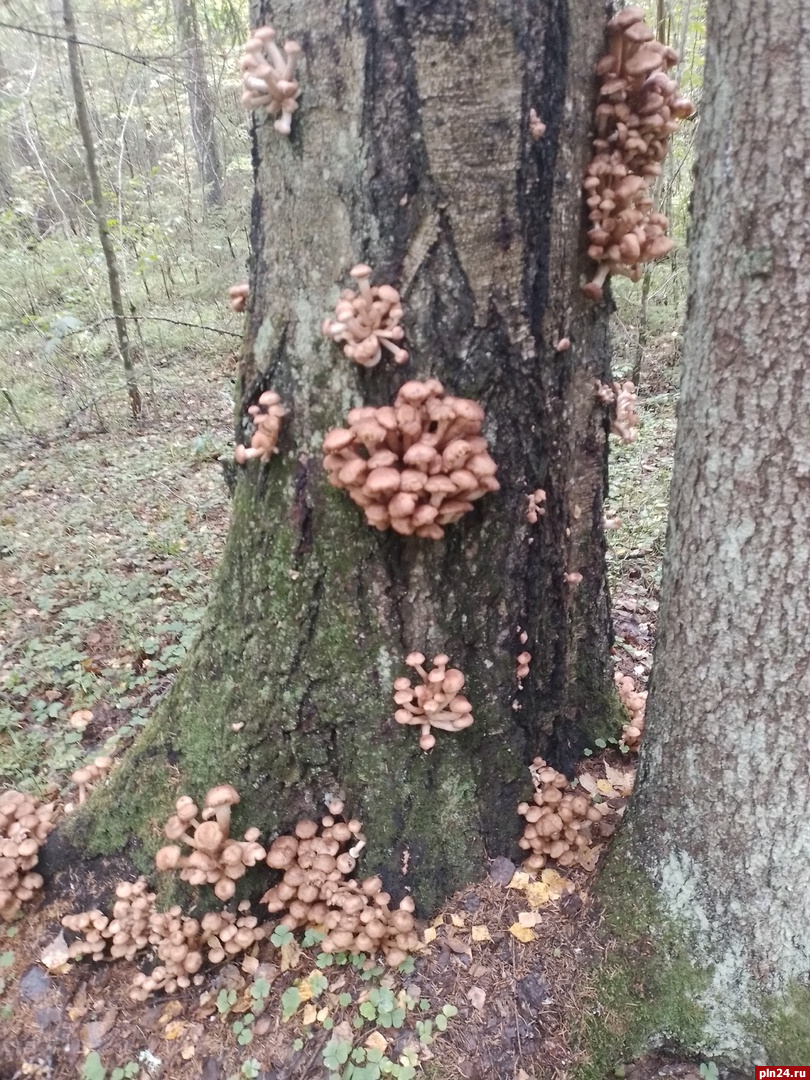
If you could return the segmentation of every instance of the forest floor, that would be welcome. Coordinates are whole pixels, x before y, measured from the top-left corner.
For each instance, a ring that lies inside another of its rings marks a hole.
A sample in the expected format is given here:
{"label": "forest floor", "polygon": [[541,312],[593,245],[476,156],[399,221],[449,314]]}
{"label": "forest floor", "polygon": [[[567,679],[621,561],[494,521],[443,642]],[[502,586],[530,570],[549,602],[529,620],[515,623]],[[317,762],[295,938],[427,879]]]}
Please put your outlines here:
{"label": "forest floor", "polygon": [[[611,958],[591,891],[593,874],[547,875],[546,888],[530,890],[508,859],[495,859],[488,879],[449,899],[441,915],[421,931],[425,950],[402,970],[386,972],[286,942],[265,940],[258,948],[259,969],[248,973],[235,962],[209,970],[201,986],[135,1004],[128,996],[134,969],[130,964],[59,963],[52,947],[67,905],[32,906],[23,918],[0,928],[0,1078],[115,1080],[134,1077],[180,1080],[367,1078],[383,1075],[475,1080],[602,1080],[586,1041],[595,1015],[620,1034],[629,1021],[597,992],[593,972]],[[218,363],[190,372],[179,363],[157,371],[152,393],[161,406],[139,428],[109,429],[92,410],[56,438],[0,431],[7,453],[0,472],[0,788],[17,788],[69,805],[76,798],[69,774],[98,754],[119,754],[132,740],[179,667],[201,615],[228,526],[228,497],[218,459],[231,441],[232,365]],[[643,688],[650,670],[674,431],[676,345],[661,339],[646,358],[641,434],[635,445],[612,447],[609,513],[623,520],[609,538],[617,665]],[[582,786],[597,784],[620,812],[632,787],[634,761],[615,746],[595,746],[578,769]],[[615,1075],[639,1079],[712,1076],[710,1068],[656,1056],[617,1068]],[[392,996],[400,1013],[395,1024],[385,1005]]]}

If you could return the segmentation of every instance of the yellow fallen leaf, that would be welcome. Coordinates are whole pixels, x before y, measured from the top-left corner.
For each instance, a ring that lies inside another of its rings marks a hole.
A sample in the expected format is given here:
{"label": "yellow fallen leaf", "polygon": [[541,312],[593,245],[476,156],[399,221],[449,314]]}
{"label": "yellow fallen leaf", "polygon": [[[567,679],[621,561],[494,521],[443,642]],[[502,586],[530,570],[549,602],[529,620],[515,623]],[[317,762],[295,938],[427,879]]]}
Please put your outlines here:
{"label": "yellow fallen leaf", "polygon": [[596,786],[598,791],[602,794],[608,796],[616,795],[614,789],[610,782],[604,779],[599,779]]}
{"label": "yellow fallen leaf", "polygon": [[181,1050],[181,1058],[184,1060],[189,1060],[194,1057],[195,1053],[195,1047],[190,1044],[186,1044]]}
{"label": "yellow fallen leaf", "polygon": [[177,1020],[172,1020],[165,1026],[164,1037],[168,1040],[174,1040],[180,1037],[185,1033],[186,1025],[183,1021]]}
{"label": "yellow fallen leaf", "polygon": [[535,908],[549,903],[551,896],[550,890],[548,885],[541,881],[530,883],[526,890],[526,897],[528,902],[531,907]]}
{"label": "yellow fallen leaf", "polygon": [[310,1001],[313,995],[312,987],[307,980],[302,980],[298,985],[298,989],[301,1001],[306,1002]]}
{"label": "yellow fallen leaf", "polygon": [[280,948],[280,967],[282,972],[294,969],[297,965],[300,959],[301,951],[297,943],[294,940],[283,943]]}
{"label": "yellow fallen leaf", "polygon": [[541,916],[536,912],[520,912],[518,915],[518,922],[521,926],[531,928],[537,925],[541,920]]}
{"label": "yellow fallen leaf", "polygon": [[541,878],[543,882],[547,885],[552,898],[556,898],[574,890],[574,886],[572,882],[553,869],[549,868],[542,871]]}
{"label": "yellow fallen leaf", "polygon": [[425,943],[430,943],[436,940],[437,936],[437,930],[433,927],[429,927],[425,929],[423,936]]}
{"label": "yellow fallen leaf", "polygon": [[314,1024],[317,1018],[317,1013],[318,1011],[314,1005],[310,1002],[305,1007],[302,1016],[302,1021],[304,1025],[310,1025]]}
{"label": "yellow fallen leaf", "polygon": [[439,914],[441,915],[436,916],[431,925],[435,928],[444,924],[444,914]]}
{"label": "yellow fallen leaf", "polygon": [[518,870],[513,876],[508,885],[508,888],[521,890],[525,890],[532,880],[529,874]]}
{"label": "yellow fallen leaf", "polygon": [[377,1030],[371,1032],[366,1040],[364,1045],[369,1048],[384,1052],[388,1046],[388,1042],[381,1032]]}
{"label": "yellow fallen leaf", "polygon": [[329,1014],[329,1007],[322,1007],[317,1013],[316,1019],[319,1023],[323,1023],[324,1020],[328,1018]]}
{"label": "yellow fallen leaf", "polygon": [[465,924],[463,917],[457,914],[451,914],[451,919],[452,923],[455,927],[462,928],[466,925]]}
{"label": "yellow fallen leaf", "polygon": [[536,935],[532,929],[521,925],[518,921],[509,928],[509,932],[518,940],[523,943],[527,943],[536,940]]}
{"label": "yellow fallen leaf", "polygon": [[162,1026],[181,1014],[183,1010],[183,1006],[180,1001],[174,1000],[167,1003],[158,1021],[158,1025]]}
{"label": "yellow fallen leaf", "polygon": [[490,932],[486,925],[473,925],[471,929],[471,936],[473,941],[482,942],[492,940]]}

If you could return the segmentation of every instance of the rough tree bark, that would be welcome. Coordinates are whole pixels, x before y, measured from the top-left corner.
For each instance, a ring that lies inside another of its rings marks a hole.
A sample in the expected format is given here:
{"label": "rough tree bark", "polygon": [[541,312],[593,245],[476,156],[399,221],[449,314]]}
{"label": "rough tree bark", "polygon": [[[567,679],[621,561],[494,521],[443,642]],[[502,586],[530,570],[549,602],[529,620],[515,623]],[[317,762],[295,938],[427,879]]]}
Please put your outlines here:
{"label": "rough tree bark", "polygon": [[214,105],[207,76],[205,58],[200,37],[195,0],[174,0],[173,7],[179,42],[183,51],[192,137],[203,195],[203,203],[206,208],[222,205],[223,200],[221,164],[216,136]]}
{"label": "rough tree bark", "polygon": [[82,73],[75,19],[71,0],[62,0],[63,17],[66,34],[69,65],[77,122],[84,147],[92,196],[93,209],[100,241],[106,264],[111,305],[132,415],[136,418],[141,415],[142,403],[135,373],[121,291],[120,278],[115,251],[108,227],[108,214],[100,180]]}
{"label": "rough tree bark", "polygon": [[[603,14],[590,2],[423,0],[332,3],[286,0],[260,18],[304,45],[300,105],[289,140],[276,134],[268,117],[256,116],[251,302],[241,374],[239,425],[263,388],[274,387],[289,408],[278,455],[267,468],[252,462],[239,476],[227,549],[202,635],[164,706],[92,809],[72,823],[73,841],[92,853],[120,850],[133,834],[153,846],[171,797],[227,779],[242,792],[241,818],[271,834],[318,810],[326,793],[342,792],[370,838],[364,868],[381,870],[395,895],[410,888],[425,909],[482,872],[486,857],[513,849],[519,826],[514,807],[528,789],[527,763],[541,751],[566,768],[613,715],[607,652],[609,622],[601,522],[606,460],[606,420],[594,397],[594,379],[607,377],[606,316],[579,293],[583,264],[581,179],[586,163],[594,94],[593,63],[603,43]],[[502,488],[435,543],[370,530],[344,494],[329,487],[321,464],[320,441],[352,405],[389,403],[405,378],[441,377],[449,392],[481,401]],[[409,365],[361,370],[321,336],[320,325],[359,259],[404,293]],[[466,674],[476,723],[459,737],[443,734],[429,756],[393,719],[392,684],[410,650],[447,653]],[[548,511],[535,527],[525,521],[526,495],[541,485],[548,493]],[[532,672],[519,693],[514,674],[521,627],[528,636]],[[528,134],[531,107],[549,127],[537,143]],[[579,588],[565,584],[567,570],[584,575]],[[572,341],[568,352],[554,349],[564,335]]]}
{"label": "rough tree bark", "polygon": [[732,5],[710,4],[705,91],[698,142],[689,306],[661,614],[639,778],[621,857],[611,871],[618,894],[629,892],[621,876],[628,857],[654,888],[658,931],[667,924],[694,959],[694,981],[680,992],[700,1007],[692,1048],[741,1066],[810,1064],[810,782],[810,637],[810,376],[807,363],[810,287],[804,266],[810,241],[806,191],[810,177],[809,57],[803,44],[810,29],[810,9],[784,0],[740,0]]}

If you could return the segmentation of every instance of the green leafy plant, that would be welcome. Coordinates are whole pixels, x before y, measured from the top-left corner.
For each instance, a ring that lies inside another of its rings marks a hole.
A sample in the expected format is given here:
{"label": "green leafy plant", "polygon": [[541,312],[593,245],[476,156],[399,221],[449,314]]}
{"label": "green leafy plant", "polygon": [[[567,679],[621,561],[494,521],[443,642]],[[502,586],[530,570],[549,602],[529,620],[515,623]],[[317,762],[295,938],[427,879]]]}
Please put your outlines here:
{"label": "green leafy plant", "polygon": [[701,1063],[699,1070],[702,1080],[719,1080],[719,1070],[714,1060],[707,1063]]}

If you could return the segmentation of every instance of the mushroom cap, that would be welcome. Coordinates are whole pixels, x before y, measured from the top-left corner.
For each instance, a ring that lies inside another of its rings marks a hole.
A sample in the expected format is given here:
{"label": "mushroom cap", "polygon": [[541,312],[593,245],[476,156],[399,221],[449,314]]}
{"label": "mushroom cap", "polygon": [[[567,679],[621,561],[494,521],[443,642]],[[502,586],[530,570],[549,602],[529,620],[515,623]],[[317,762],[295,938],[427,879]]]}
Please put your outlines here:
{"label": "mushroom cap", "polygon": [[182,853],[180,847],[173,845],[168,845],[163,847],[156,853],[155,860],[157,869],[161,871],[166,871],[174,868],[179,864]]}
{"label": "mushroom cap", "polygon": [[223,806],[227,806],[234,805],[240,802],[240,798],[239,794],[233,786],[226,784],[222,784],[210,789],[206,795],[204,805],[208,808],[217,808]]}
{"label": "mushroom cap", "polygon": [[215,820],[209,820],[201,823],[196,830],[194,836],[195,842],[200,849],[205,852],[210,851],[215,851],[221,847],[226,837],[223,831]]}
{"label": "mushroom cap", "polygon": [[357,264],[349,270],[349,275],[357,280],[369,278],[372,273],[371,267],[366,264]]}

